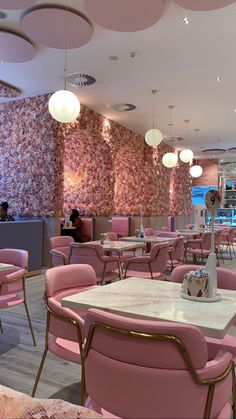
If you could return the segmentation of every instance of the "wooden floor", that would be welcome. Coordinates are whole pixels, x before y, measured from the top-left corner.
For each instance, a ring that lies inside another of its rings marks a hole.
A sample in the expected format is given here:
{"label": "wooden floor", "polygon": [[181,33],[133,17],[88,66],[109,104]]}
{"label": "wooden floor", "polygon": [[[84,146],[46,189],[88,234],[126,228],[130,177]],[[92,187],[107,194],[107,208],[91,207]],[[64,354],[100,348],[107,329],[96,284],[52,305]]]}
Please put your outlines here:
{"label": "wooden floor", "polygon": [[[43,303],[44,281],[44,273],[27,279],[27,289],[28,305],[38,346],[34,347],[32,341],[23,305],[12,309],[5,310],[1,310],[1,316],[3,328],[3,334],[0,334],[0,383],[27,394],[31,393],[36,374],[41,358],[44,347],[45,325],[46,312]],[[79,405],[80,381],[80,366],[62,360],[48,353],[36,394],[36,397],[45,398],[58,398],[66,400]],[[236,271],[236,259],[228,260],[220,266],[231,268]]]}

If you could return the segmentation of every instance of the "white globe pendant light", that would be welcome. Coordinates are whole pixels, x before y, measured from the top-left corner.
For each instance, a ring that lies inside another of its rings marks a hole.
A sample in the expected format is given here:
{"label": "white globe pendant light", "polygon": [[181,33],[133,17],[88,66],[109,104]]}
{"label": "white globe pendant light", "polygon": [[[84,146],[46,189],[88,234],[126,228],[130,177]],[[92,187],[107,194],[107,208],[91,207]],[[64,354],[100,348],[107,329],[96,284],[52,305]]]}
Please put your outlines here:
{"label": "white globe pendant light", "polygon": [[150,146],[155,147],[159,145],[162,142],[163,136],[160,130],[154,128],[154,96],[156,95],[157,91],[158,90],[152,90],[153,98],[153,128],[148,130],[145,134],[145,142]]}
{"label": "white globe pendant light", "polygon": [[190,169],[190,175],[195,178],[200,177],[202,175],[203,171],[202,167],[199,165],[193,165]]}
{"label": "white globe pendant light", "polygon": [[59,122],[64,123],[69,123],[75,121],[79,115],[80,111],[80,102],[77,96],[72,92],[67,90],[67,78],[66,80],[67,74],[67,34],[68,36],[67,30],[68,24],[67,20],[68,16],[68,0],[66,0],[65,13],[65,54],[64,77],[64,90],[59,90],[52,94],[49,100],[48,107],[49,112],[53,118]]}
{"label": "white globe pendant light", "polygon": [[192,150],[188,149],[185,149],[180,152],[180,160],[185,163],[189,163],[191,162],[193,158],[193,154]]}
{"label": "white globe pendant light", "polygon": [[163,155],[162,160],[163,165],[168,168],[172,168],[176,166],[178,159],[178,157],[176,153],[170,152],[168,152]]}
{"label": "white globe pendant light", "polygon": [[75,121],[78,116],[80,112],[80,104],[79,100],[75,94],[67,90],[59,90],[54,93],[49,99],[48,108],[51,115],[54,119],[60,122],[65,123],[69,123]]}
{"label": "white globe pendant light", "polygon": [[[193,154],[192,150],[191,150],[187,148],[183,150],[180,153],[180,160],[185,163],[191,163],[193,159]],[[186,138],[187,136],[187,124],[189,123],[189,119],[185,119],[185,121],[184,121],[186,125]]]}
{"label": "white globe pendant light", "polygon": [[163,136],[160,130],[154,128],[149,130],[148,130],[145,135],[145,142],[150,146],[155,147],[159,145],[161,143]]}

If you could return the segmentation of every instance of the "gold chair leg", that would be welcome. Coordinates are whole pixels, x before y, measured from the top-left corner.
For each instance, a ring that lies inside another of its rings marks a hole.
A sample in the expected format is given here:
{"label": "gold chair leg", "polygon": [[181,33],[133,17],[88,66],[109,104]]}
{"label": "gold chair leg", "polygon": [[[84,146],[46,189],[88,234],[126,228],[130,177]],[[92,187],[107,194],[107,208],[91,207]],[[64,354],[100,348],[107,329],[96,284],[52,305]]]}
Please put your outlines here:
{"label": "gold chair leg", "polygon": [[1,319],[0,320],[0,332],[3,333],[3,331]]}
{"label": "gold chair leg", "polygon": [[39,368],[37,374],[34,385],[31,395],[33,397],[34,397],[38,384],[41,374],[45,360],[47,353],[47,349],[45,349],[41,360]]}
{"label": "gold chair leg", "polygon": [[32,326],[29,314],[28,308],[25,300],[24,303],[24,304],[27,316],[30,329],[31,333],[34,346],[36,346],[36,342]]}

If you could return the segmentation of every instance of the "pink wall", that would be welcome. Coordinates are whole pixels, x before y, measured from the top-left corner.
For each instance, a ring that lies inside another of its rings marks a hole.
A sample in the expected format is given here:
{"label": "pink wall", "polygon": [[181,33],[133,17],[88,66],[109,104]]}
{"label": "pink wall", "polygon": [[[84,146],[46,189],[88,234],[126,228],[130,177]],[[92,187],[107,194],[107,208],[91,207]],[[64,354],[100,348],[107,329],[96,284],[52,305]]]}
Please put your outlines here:
{"label": "pink wall", "polygon": [[84,215],[111,215],[112,213],[128,215],[139,214],[141,205],[146,215],[190,214],[191,209],[191,183],[188,173],[188,165],[181,164],[177,169],[167,169],[162,165],[161,158],[171,148],[163,143],[156,150],[146,145],[143,137],[113,122],[83,106],[78,120],[72,124],[59,124],[51,118],[47,111],[48,95],[13,102],[5,103],[0,106],[1,134],[0,138],[3,154],[0,158],[1,175],[0,180],[0,199],[8,200],[14,213],[35,213],[43,215],[52,211],[60,214],[63,208],[67,212],[72,208],[78,208]]}

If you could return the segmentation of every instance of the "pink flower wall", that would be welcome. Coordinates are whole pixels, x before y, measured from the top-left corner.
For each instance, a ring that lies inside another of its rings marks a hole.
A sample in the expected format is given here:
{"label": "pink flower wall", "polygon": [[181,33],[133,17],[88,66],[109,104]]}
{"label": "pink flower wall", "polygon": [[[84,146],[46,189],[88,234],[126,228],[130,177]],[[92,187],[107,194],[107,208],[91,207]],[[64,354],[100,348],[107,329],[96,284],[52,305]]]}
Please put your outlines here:
{"label": "pink flower wall", "polygon": [[162,165],[161,158],[165,152],[170,151],[170,147],[163,143],[156,149],[147,146],[143,137],[113,122],[83,106],[78,120],[72,124],[59,124],[50,117],[47,110],[48,95],[1,104],[1,134],[0,138],[2,153],[0,160],[0,199],[8,200],[13,213],[43,215],[54,212],[58,214],[69,212],[71,208],[77,208],[85,215],[108,215],[115,214],[132,215],[139,214],[141,207],[145,215],[189,214],[191,209],[191,185],[186,165],[181,165],[175,169],[167,169]]}

